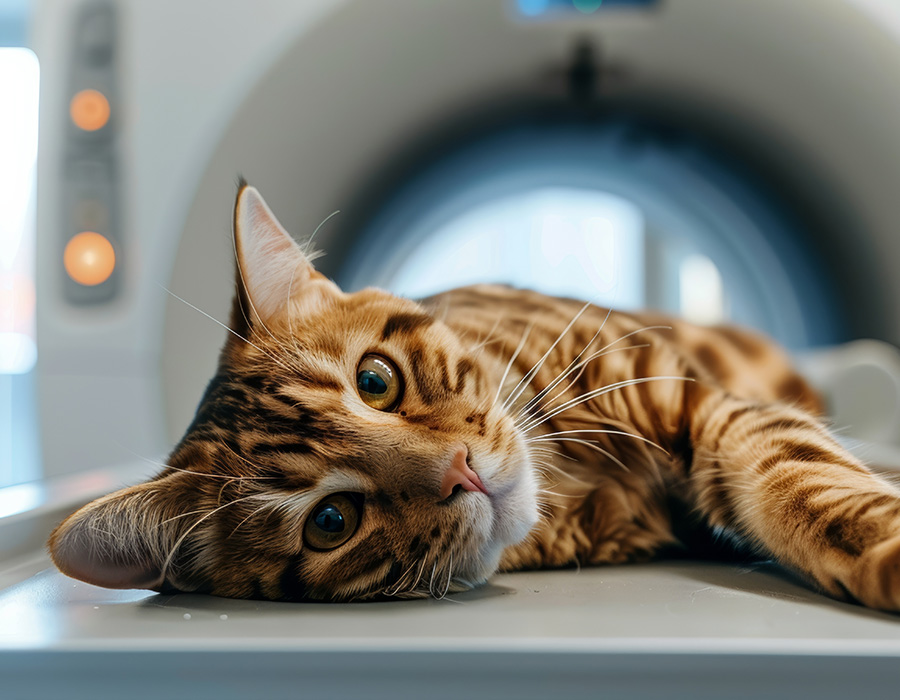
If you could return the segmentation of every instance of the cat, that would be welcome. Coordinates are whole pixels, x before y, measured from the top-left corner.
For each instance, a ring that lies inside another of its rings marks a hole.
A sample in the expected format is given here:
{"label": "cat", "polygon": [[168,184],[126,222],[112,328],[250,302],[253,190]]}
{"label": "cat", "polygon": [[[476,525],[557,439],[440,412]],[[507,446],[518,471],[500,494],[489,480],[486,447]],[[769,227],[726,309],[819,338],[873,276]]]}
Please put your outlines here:
{"label": "cat", "polygon": [[615,313],[589,304],[501,286],[481,285],[453,290],[416,303],[373,288],[346,294],[313,267],[312,257],[284,230],[254,187],[241,183],[234,210],[236,285],[227,340],[193,422],[158,477],[91,502],[61,523],[49,538],[50,555],[62,573],[102,587],[201,592],[236,598],[335,601],[445,595],[479,585],[497,571],[645,561],[667,553],[708,554],[709,546],[733,541],[799,572],[821,590],[836,598],[884,610],[900,611],[900,492],[839,446],[823,426],[821,402],[778,347],[752,332],[728,327],[701,327],[653,314]]}

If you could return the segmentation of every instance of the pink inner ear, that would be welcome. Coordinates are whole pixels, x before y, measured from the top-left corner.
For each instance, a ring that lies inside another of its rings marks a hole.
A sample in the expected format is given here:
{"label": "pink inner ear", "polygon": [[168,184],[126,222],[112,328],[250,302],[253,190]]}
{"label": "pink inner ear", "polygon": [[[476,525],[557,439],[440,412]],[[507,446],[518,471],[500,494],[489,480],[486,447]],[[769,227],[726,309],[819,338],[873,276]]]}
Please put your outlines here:
{"label": "pink inner ear", "polygon": [[255,188],[246,185],[240,192],[236,206],[235,235],[242,279],[253,308],[263,321],[274,315],[294,293],[301,291],[314,271],[309,261],[300,248],[278,221]]}

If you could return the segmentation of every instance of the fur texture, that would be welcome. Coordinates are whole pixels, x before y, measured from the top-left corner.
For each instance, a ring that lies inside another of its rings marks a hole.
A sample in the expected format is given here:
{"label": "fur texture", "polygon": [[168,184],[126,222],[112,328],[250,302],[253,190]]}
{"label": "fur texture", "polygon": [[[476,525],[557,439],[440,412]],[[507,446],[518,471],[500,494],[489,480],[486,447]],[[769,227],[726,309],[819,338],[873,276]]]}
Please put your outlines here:
{"label": "fur texture", "polygon": [[63,573],[103,586],[210,592],[218,596],[337,601],[394,596],[441,595],[481,583],[497,570],[640,561],[670,553],[720,556],[736,541],[802,573],[827,594],[888,610],[900,610],[900,494],[835,443],[819,420],[820,402],[775,346],[753,334],[732,328],[702,328],[648,314],[625,314],[508,287],[478,286],[456,290],[416,303],[373,288],[347,295],[318,273],[251,187],[242,186],[235,209],[237,284],[229,337],[194,421],[157,478],[93,502],[64,521],[51,536],[50,551]]}

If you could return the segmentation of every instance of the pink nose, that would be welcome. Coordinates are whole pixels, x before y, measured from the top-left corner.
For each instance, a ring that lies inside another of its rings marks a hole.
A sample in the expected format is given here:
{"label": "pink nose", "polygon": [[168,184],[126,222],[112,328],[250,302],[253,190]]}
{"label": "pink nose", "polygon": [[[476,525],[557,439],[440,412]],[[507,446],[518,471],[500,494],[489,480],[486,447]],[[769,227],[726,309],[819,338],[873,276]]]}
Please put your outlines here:
{"label": "pink nose", "polygon": [[458,485],[467,491],[479,491],[488,494],[479,477],[469,466],[467,462],[468,449],[462,444],[454,453],[449,467],[442,478],[440,493],[441,500],[447,499]]}

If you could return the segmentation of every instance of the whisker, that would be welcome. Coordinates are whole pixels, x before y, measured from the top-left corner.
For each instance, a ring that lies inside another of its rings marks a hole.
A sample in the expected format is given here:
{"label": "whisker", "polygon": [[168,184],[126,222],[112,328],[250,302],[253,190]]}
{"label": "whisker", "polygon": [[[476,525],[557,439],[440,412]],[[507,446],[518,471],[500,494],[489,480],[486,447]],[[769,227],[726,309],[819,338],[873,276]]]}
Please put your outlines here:
{"label": "whisker", "polygon": [[[552,406],[554,402],[560,398],[576,384],[586,370],[588,365],[594,360],[616,352],[645,348],[651,346],[648,344],[641,344],[622,348],[618,348],[610,350],[604,348],[591,355],[576,367],[571,370],[573,371],[578,370],[577,374],[572,378],[566,386],[549,399],[541,406],[526,406],[521,409],[516,417],[515,422],[528,418],[534,415],[535,411],[540,410],[544,410]],[[554,387],[547,387],[546,391],[541,392],[543,396],[547,393]],[[566,379],[564,374],[562,380]]]}
{"label": "whisker", "polygon": [[309,238],[307,240],[302,249],[304,254],[309,261],[315,260],[323,254],[312,250],[311,252],[311,248],[313,240],[321,228],[333,217],[340,213],[340,210],[335,210],[321,221]]}
{"label": "whisker", "polygon": [[529,335],[534,326],[533,322],[527,326],[519,343],[509,361],[500,381],[494,400],[491,405],[491,409],[495,405],[502,391],[505,381],[515,360],[518,356],[524,346]]}
{"label": "whisker", "polygon": [[452,578],[453,555],[452,550],[449,553],[449,562],[447,568],[447,581],[445,586],[441,594],[440,599],[445,598],[450,590]]}
{"label": "whisker", "polygon": [[[532,405],[540,401],[542,397],[565,378],[574,368],[579,362],[592,343],[596,340],[604,328],[612,313],[612,309],[609,309],[603,321],[595,333],[578,354],[562,372],[546,387],[542,390],[525,405],[520,413],[524,412]],[[592,355],[588,362],[596,356]]]}
{"label": "whisker", "polygon": [[[535,461],[534,463],[539,466],[536,468],[545,476],[551,474],[557,478],[557,484],[565,481],[586,486],[592,486],[593,484],[584,479],[578,477],[554,464],[541,461]],[[553,451],[554,456],[560,456],[573,461],[577,462],[578,460]]]}
{"label": "whisker", "polygon": [[498,327],[504,316],[501,313],[497,318],[493,326],[485,336],[484,340],[480,340],[480,333],[479,338],[475,345],[470,348],[470,352],[474,353],[487,345]]}
{"label": "whisker", "polygon": [[295,351],[299,348],[293,328],[293,318],[291,312],[291,307],[290,302],[292,295],[292,288],[297,268],[296,267],[292,270],[287,291],[285,307],[287,311],[287,315],[289,334],[294,346]]}
{"label": "whisker", "polygon": [[[239,453],[232,447],[223,441],[218,441],[216,444],[223,449],[227,451],[255,471],[262,471],[262,468],[257,464],[251,461],[241,454]],[[253,477],[261,480],[265,479],[278,480],[279,477]]]}
{"label": "whisker", "polygon": [[277,357],[264,350],[214,317],[187,301],[162,285],[159,285],[162,289],[175,298],[206,317],[219,325],[230,333],[268,357],[274,362],[289,372],[292,371],[290,367],[281,362]]}
{"label": "whisker", "polygon": [[204,477],[231,480],[264,480],[272,477],[249,477],[241,475],[230,475],[213,472],[203,472],[176,467],[170,464],[153,460],[130,449],[127,446],[119,445],[137,459],[160,468]]}
{"label": "whisker", "polygon": [[[610,452],[602,448],[593,441],[583,440],[575,438],[551,438],[546,441],[570,442],[580,444],[597,451],[606,456],[624,469],[625,471],[630,472],[630,470],[623,462]],[[539,438],[535,441],[543,441],[543,439]]]}
{"label": "whisker", "polygon": [[542,447],[537,447],[533,443],[529,445],[529,452],[537,452],[548,453],[553,456],[562,458],[566,459],[570,461],[577,461],[577,460],[567,455],[561,453],[556,450],[550,448]]}
{"label": "whisker", "polygon": [[384,594],[390,596],[394,596],[404,589],[407,578],[412,572],[417,562],[415,559],[398,579],[394,585],[385,590]]}
{"label": "whisker", "polygon": [[[181,535],[172,546],[161,567],[161,575],[164,581],[168,575],[168,570],[176,553],[183,542],[195,529],[207,519],[225,508],[250,499],[258,497],[258,494],[253,494],[248,496],[240,498],[217,507],[200,518]],[[160,526],[173,520],[183,516],[176,516],[160,523]],[[190,514],[195,514],[201,511],[195,511]]]}
{"label": "whisker", "polygon": [[549,413],[536,419],[521,427],[522,431],[526,433],[563,412],[571,409],[580,404],[598,397],[626,387],[653,381],[673,380],[678,381],[695,381],[691,378],[682,376],[657,376],[653,377],[645,377],[625,380],[593,390],[574,398],[555,408]]}
{"label": "whisker", "polygon": [[587,309],[591,307],[591,302],[587,302],[572,319],[555,340],[540,359],[535,364],[523,377],[503,403],[501,407],[505,409],[514,404],[521,394],[527,387],[533,379],[551,353],[562,339],[584,313]]}
{"label": "whisker", "polygon": [[226,538],[227,539],[234,535],[240,528],[246,522],[255,516],[262,511],[272,506],[270,503],[265,503],[254,510],[243,519],[241,521],[229,534]]}
{"label": "whisker", "polygon": [[572,494],[564,494],[552,491],[548,489],[538,489],[537,493],[543,493],[551,495],[557,497],[561,498],[565,498],[580,499],[581,497],[580,495]]}
{"label": "whisker", "polygon": [[540,441],[540,438],[549,438],[562,435],[588,433],[595,433],[626,436],[633,438],[646,443],[658,449],[668,456],[671,454],[657,443],[643,436],[625,431],[616,430],[592,429],[578,430],[569,430],[543,434],[539,436],[526,438],[526,442]]}
{"label": "whisker", "polygon": [[[266,325],[261,315],[256,308],[250,294],[243,271],[241,262],[237,247],[237,236],[232,236],[232,243],[236,264],[237,272],[240,279],[243,289],[247,291],[246,298],[251,308],[252,313],[255,315],[260,325],[276,344],[284,348],[282,341],[275,336]],[[245,315],[245,319],[248,323],[248,326],[252,326],[249,320]]]}
{"label": "whisker", "polygon": [[427,564],[427,560],[424,555],[420,560],[420,564],[416,579],[411,589],[417,589],[421,584],[425,571]]}
{"label": "whisker", "polygon": [[626,339],[640,333],[651,330],[671,330],[671,326],[656,325],[646,326],[632,331],[607,344],[602,348],[580,362],[579,361],[590,346],[599,335],[609,318],[611,311],[609,311],[601,326],[584,348],[561,374],[552,382],[534,397],[519,411],[519,416],[523,415],[528,411],[567,377],[572,372],[578,368],[582,369],[564,390],[548,401],[544,406],[549,406],[557,398],[565,393],[580,377],[587,365],[595,359],[612,352],[643,347],[649,347],[649,344],[644,344],[611,350],[613,346]]}
{"label": "whisker", "polygon": [[434,580],[436,575],[437,567],[437,560],[435,560],[433,564],[431,576],[429,582],[428,590],[431,597],[435,597],[434,588]]}

